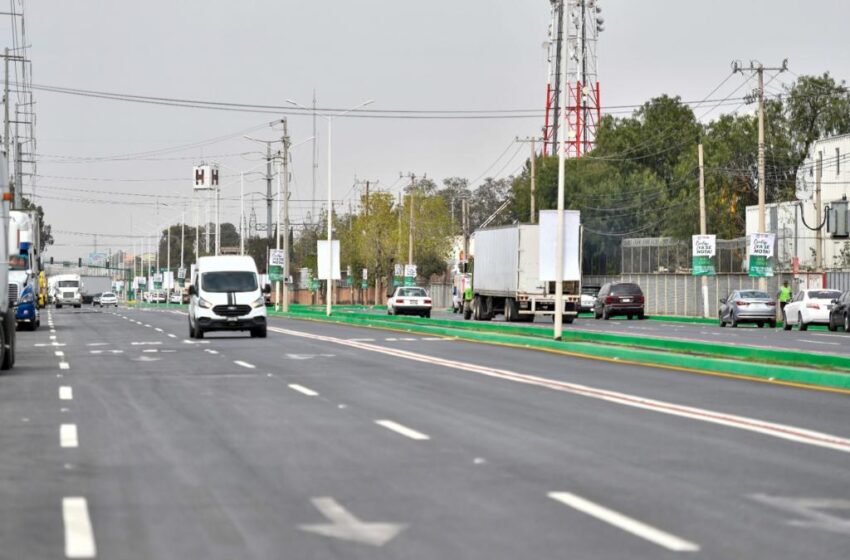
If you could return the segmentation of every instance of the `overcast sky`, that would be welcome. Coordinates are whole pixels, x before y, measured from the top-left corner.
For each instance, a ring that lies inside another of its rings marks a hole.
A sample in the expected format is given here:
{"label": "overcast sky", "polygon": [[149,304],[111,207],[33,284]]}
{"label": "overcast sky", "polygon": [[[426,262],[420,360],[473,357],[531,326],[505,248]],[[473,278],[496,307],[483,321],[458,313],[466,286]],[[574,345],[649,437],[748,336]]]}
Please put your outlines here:
{"label": "overcast sky", "polygon": [[[144,95],[279,105],[289,98],[309,105],[314,87],[321,107],[349,107],[374,98],[374,109],[542,109],[546,84],[545,41],[550,14],[547,0],[375,0],[343,1],[243,0],[55,1],[26,1],[27,30],[35,84]],[[237,133],[253,127],[255,137],[273,139],[281,133],[267,125],[276,115],[226,112],[127,103],[37,91],[38,195],[49,223],[59,232],[132,233],[153,235],[158,221],[178,221],[185,206],[188,222],[193,222],[191,203],[175,196],[191,196],[191,166],[204,157],[243,171],[258,166],[259,154],[237,155],[259,149]],[[830,72],[839,79],[850,77],[847,34],[850,4],[842,0],[686,0],[600,0],[606,22],[598,50],[603,106],[639,104],[662,92],[699,101],[728,76],[733,58],[778,66],[787,56],[794,74]],[[533,135],[542,125],[539,119],[473,120],[384,120],[344,118],[333,121],[333,198],[356,200],[355,176],[398,190],[400,172],[424,173],[438,181],[450,176],[476,178],[491,166],[515,136]],[[311,205],[311,150],[308,142],[294,149],[293,212],[296,222]],[[173,151],[142,161],[67,161],[66,156],[99,157],[163,149],[229,135],[230,139],[191,150]],[[92,238],[59,233],[49,254],[61,259],[87,255]],[[291,138],[295,144],[313,135],[310,117],[289,117]],[[319,197],[326,197],[326,124],[320,119]],[[516,172],[528,150],[511,150],[490,171]],[[162,194],[158,217],[151,198],[87,193],[81,190]],[[225,200],[223,219],[238,223],[238,201]],[[101,236],[98,248],[129,248],[129,241]],[[238,177],[224,179],[224,197],[239,196]],[[264,220],[264,202],[254,195],[246,206]],[[729,94],[744,78],[736,75],[715,97]],[[265,190],[254,174],[245,191]],[[772,83],[772,88],[795,78],[788,73]],[[106,199],[137,204],[91,203]]]}

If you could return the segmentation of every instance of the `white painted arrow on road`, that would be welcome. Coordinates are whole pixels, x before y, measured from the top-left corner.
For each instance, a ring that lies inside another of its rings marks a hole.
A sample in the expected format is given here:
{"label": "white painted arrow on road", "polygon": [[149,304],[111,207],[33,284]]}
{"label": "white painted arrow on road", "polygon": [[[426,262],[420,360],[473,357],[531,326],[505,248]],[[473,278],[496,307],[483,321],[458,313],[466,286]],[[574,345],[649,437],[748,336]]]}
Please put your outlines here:
{"label": "white painted arrow on road", "polygon": [[314,505],[331,523],[327,524],[303,524],[298,526],[301,530],[329,537],[377,547],[382,546],[394,538],[408,526],[404,524],[382,523],[369,523],[361,521],[347,510],[331,497],[318,497],[310,500]]}

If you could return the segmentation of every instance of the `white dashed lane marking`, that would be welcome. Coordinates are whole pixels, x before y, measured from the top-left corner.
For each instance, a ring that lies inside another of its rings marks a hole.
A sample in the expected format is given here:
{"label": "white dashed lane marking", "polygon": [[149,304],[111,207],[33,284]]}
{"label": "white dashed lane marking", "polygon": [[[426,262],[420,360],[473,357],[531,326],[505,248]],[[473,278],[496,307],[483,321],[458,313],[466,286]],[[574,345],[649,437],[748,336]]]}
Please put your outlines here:
{"label": "white dashed lane marking", "polygon": [[239,360],[235,360],[234,363],[235,364],[245,368],[252,369],[253,369],[257,367],[252,364]]}
{"label": "white dashed lane marking", "polygon": [[68,362],[64,362],[64,361],[59,363],[59,368],[63,370],[68,370],[70,366]]}
{"label": "white dashed lane marking", "polygon": [[308,396],[317,396],[318,393],[308,388],[298,384],[289,384],[288,387],[298,392]]}
{"label": "white dashed lane marking", "polygon": [[71,386],[61,386],[59,389],[59,396],[60,400],[73,400],[73,392]]}
{"label": "white dashed lane marking", "polygon": [[78,437],[77,426],[74,424],[62,424],[60,427],[60,444],[62,448],[78,448]]}
{"label": "white dashed lane marking", "polygon": [[376,424],[402,435],[412,439],[421,441],[431,439],[428,435],[422,433],[402,425],[391,420],[375,420]]}
{"label": "white dashed lane marking", "polygon": [[65,497],[62,504],[65,539],[65,557],[74,559],[96,558],[96,546],[86,499],[81,497]]}

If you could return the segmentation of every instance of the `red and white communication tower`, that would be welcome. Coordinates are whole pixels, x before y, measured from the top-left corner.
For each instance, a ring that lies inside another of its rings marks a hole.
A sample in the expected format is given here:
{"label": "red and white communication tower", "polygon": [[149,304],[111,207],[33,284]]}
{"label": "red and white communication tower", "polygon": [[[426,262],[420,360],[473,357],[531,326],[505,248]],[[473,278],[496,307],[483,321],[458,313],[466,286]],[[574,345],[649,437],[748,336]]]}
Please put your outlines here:
{"label": "red and white communication tower", "polygon": [[[597,129],[601,119],[600,90],[597,67],[597,47],[599,34],[604,30],[599,0],[550,0],[552,12],[552,21],[549,32],[548,52],[549,69],[546,97],[546,110],[544,130],[544,154],[555,154],[562,134],[566,134],[566,157],[580,157],[593,148]],[[564,65],[561,57],[567,57]]]}

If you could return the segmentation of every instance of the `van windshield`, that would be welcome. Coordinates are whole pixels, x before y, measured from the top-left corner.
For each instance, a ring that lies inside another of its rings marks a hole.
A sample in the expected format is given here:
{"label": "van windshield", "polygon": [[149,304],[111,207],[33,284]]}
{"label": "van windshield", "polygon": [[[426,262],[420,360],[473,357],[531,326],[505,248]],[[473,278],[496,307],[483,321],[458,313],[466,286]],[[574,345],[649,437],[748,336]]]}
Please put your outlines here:
{"label": "van windshield", "polygon": [[202,290],[208,292],[249,292],[258,290],[257,278],[255,273],[247,271],[216,271],[202,274]]}

